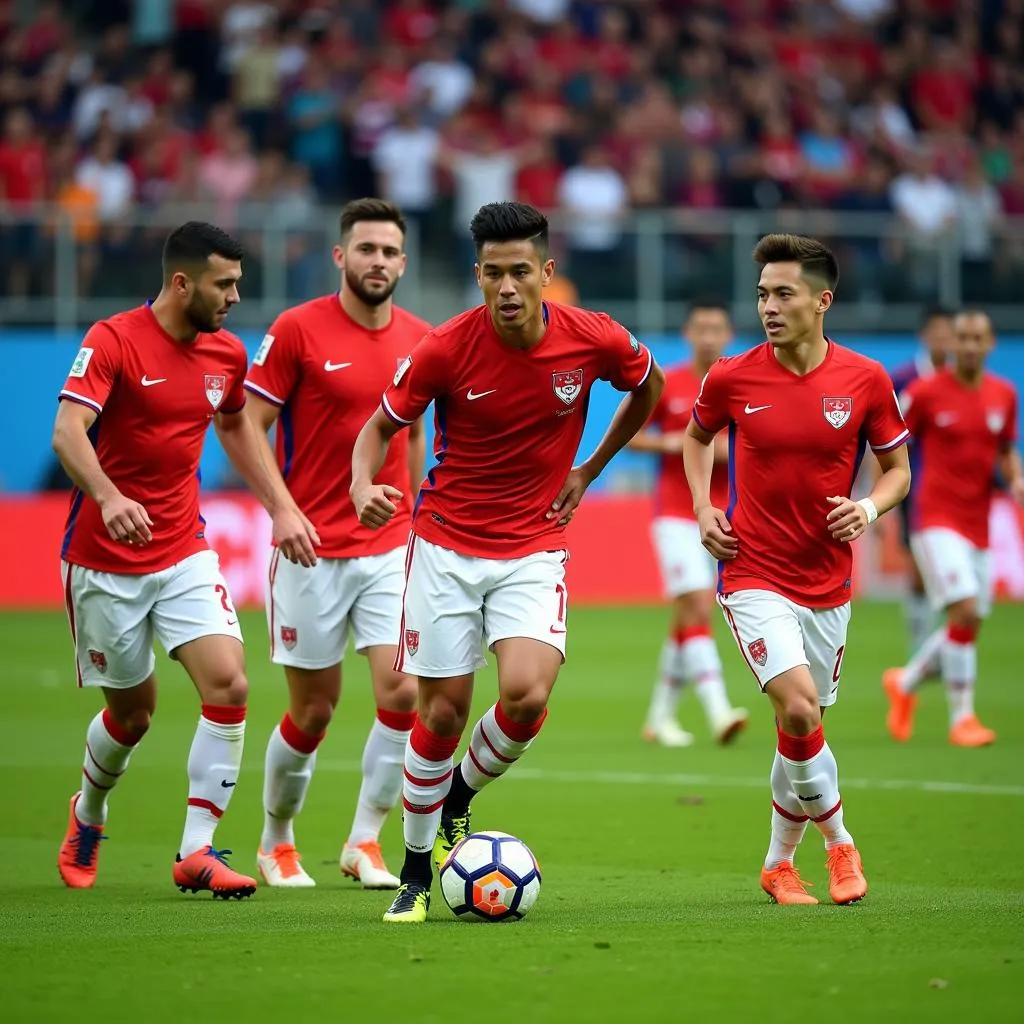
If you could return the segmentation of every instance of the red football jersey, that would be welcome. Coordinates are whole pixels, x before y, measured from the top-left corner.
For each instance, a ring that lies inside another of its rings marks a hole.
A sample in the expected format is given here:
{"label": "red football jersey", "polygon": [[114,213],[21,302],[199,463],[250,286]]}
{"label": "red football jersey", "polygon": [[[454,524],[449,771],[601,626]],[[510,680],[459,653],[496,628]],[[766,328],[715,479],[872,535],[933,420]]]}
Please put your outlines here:
{"label": "red football jersey", "polygon": [[639,388],[650,372],[653,357],[630,333],[606,315],[545,302],[547,329],[539,344],[524,352],[501,342],[486,306],[475,307],[435,329],[419,344],[383,396],[383,409],[396,423],[410,424],[435,400],[435,465],[419,493],[412,531],[432,543],[474,557],[508,559],[565,547],[565,528],[545,517],[572,467],[582,435],[591,387],[600,378],[622,392]]}
{"label": "red football jersey", "polygon": [[730,504],[727,514],[739,543],[738,556],[720,565],[720,589],[724,594],[747,589],[770,589],[805,607],[834,607],[849,601],[853,554],[851,545],[834,540],[828,530],[829,496],[850,494],[867,444],[877,451],[888,451],[906,442],[908,435],[889,377],[880,363],[830,342],[824,363],[800,377],[778,364],[772,345],[766,342],[741,355],[720,360],[707,375],[693,411],[697,424],[710,433],[730,427]]}
{"label": "red football jersey", "polygon": [[416,343],[431,329],[429,324],[394,306],[389,325],[375,331],[357,324],[345,311],[336,292],[285,311],[275,320],[254,358],[245,387],[281,408],[276,439],[277,462],[295,501],[316,528],[322,540],[317,553],[324,557],[360,557],[382,553],[406,543],[412,510],[412,486],[408,466],[408,435],[404,432],[393,440],[377,481],[399,488],[405,495],[388,527],[376,531],[360,525],[348,492],[351,482],[351,452],[357,435],[379,405],[382,394]]}
{"label": "red football jersey", "polygon": [[957,531],[978,548],[988,548],[990,508],[997,457],[1016,442],[1017,395],[1011,383],[986,372],[977,387],[966,386],[951,370],[944,370],[913,382],[904,393],[905,418],[913,439],[913,465],[917,478],[911,510],[912,530],[943,527]]}
{"label": "red football jersey", "polygon": [[[683,431],[689,423],[694,402],[700,390],[702,378],[694,373],[693,368],[687,365],[665,370],[666,382],[660,400],[648,422],[663,434]],[[682,455],[661,454],[654,493],[654,515],[695,520],[692,497],[686,478]],[[711,500],[716,507],[725,509],[728,502],[728,471],[726,465],[718,462],[714,467],[711,484]]]}
{"label": "red football jersey", "polygon": [[90,433],[102,469],[124,495],[144,505],[152,521],[152,541],[146,546],[129,546],[110,539],[97,505],[78,489],[73,490],[61,555],[66,561],[92,569],[123,574],[155,573],[206,547],[205,525],[199,510],[199,463],[206,431],[216,412],[236,413],[245,405],[243,385],[248,356],[241,341],[230,332],[200,333],[193,342],[179,342],[162,329],[148,304],[95,324],[87,334],[59,398],[82,403],[99,413]]}

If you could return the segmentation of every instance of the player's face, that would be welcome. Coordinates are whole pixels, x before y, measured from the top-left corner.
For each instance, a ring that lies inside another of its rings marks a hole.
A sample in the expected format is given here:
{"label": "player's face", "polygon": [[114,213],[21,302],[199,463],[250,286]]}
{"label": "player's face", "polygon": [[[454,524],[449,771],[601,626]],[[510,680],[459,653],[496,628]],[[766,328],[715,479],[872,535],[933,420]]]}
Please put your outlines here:
{"label": "player's face", "polygon": [[954,331],[952,319],[944,316],[937,316],[930,319],[921,332],[921,338],[928,351],[934,365],[943,366],[953,354],[956,348],[956,335]]}
{"label": "player's face", "polygon": [[769,263],[763,267],[758,284],[758,311],[768,339],[775,347],[784,347],[802,342],[817,329],[820,316],[831,306],[832,292],[828,289],[817,291],[803,274],[800,264],[795,262]]}
{"label": "player's face", "polygon": [[232,306],[240,301],[237,285],[242,276],[241,262],[212,254],[204,272],[194,279],[188,281],[188,297],[184,313],[196,331],[211,333],[220,329]]}
{"label": "player's face", "polygon": [[392,222],[365,221],[355,223],[344,245],[335,246],[333,252],[335,264],[343,273],[344,285],[361,301],[370,307],[380,305],[391,297],[406,268],[406,256],[404,250],[404,237],[399,227]]}
{"label": "player's face", "polygon": [[698,308],[692,311],[684,327],[684,337],[690,346],[695,360],[699,365],[710,366],[721,357],[732,337],[731,323],[728,316],[724,310],[711,308],[704,309]]}
{"label": "player's face", "polygon": [[958,372],[965,377],[977,377],[982,371],[988,354],[994,346],[994,338],[989,317],[982,313],[968,313],[957,316],[954,323],[955,341],[955,360]]}
{"label": "player's face", "polygon": [[554,259],[544,260],[529,240],[506,242],[487,242],[482,246],[475,269],[476,278],[495,325],[500,330],[517,331],[533,320],[540,311],[543,290],[554,274]]}

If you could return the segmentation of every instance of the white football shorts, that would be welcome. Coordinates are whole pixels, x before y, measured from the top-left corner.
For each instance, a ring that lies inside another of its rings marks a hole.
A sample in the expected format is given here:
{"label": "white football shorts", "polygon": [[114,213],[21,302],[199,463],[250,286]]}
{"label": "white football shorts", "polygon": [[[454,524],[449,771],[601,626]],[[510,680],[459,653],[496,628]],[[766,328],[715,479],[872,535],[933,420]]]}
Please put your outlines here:
{"label": "white football shorts", "polygon": [[837,607],[819,609],[804,607],[781,595],[767,590],[746,590],[727,595],[719,595],[719,602],[745,661],[755,676],[762,691],[773,678],[799,665],[808,666],[818,692],[820,707],[832,706],[837,698],[851,610],[849,602]]}
{"label": "white football shorts", "polygon": [[402,640],[396,662],[397,670],[420,676],[437,678],[469,674],[487,665],[483,649],[492,650],[495,642],[514,637],[534,639],[555,647],[565,660],[567,596],[563,570],[569,554],[565,550],[546,551],[512,559],[490,559],[463,555],[411,535],[406,556],[406,580],[401,629]]}
{"label": "white football shorts", "polygon": [[361,653],[371,646],[386,645],[397,646],[399,641],[405,546],[376,555],[350,558],[320,558],[315,566],[306,567],[290,562],[275,548],[269,564],[266,604],[272,661],[277,664],[303,669],[320,669],[338,664],[342,661],[351,628],[356,650]]}
{"label": "white football shorts", "polygon": [[79,685],[129,689],[146,680],[155,671],[154,636],[171,656],[176,648],[207,635],[227,635],[243,641],[238,619],[215,551],[204,549],[159,572],[137,575],[102,572],[61,561],[61,567],[68,616],[76,651]]}
{"label": "white football shorts", "polygon": [[910,534],[910,547],[932,605],[937,609],[943,609],[956,602],[970,598],[975,598],[979,615],[988,616],[992,606],[990,559],[989,551],[975,547],[969,540],[955,530],[940,527],[927,529]]}
{"label": "white football shorts", "polygon": [[652,521],[651,534],[666,597],[673,598],[697,591],[714,590],[717,582],[717,563],[701,542],[698,522],[677,517],[657,517]]}

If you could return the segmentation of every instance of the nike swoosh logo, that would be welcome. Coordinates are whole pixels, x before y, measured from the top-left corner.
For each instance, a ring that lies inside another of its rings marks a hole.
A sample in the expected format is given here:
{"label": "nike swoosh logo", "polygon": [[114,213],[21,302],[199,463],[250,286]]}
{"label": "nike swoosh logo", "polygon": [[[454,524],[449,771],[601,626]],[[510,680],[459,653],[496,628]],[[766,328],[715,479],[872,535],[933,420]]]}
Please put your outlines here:
{"label": "nike swoosh logo", "polygon": [[493,389],[475,394],[471,388],[467,393],[467,400],[472,401],[476,400],[491,394],[495,393],[497,389]]}
{"label": "nike swoosh logo", "polygon": [[236,782],[229,782],[223,779],[220,784],[222,788],[231,788],[236,786]]}
{"label": "nike swoosh logo", "polygon": [[566,629],[556,629],[553,625],[550,629],[550,633],[555,635],[559,635],[567,633]]}
{"label": "nike swoosh logo", "polygon": [[324,364],[324,371],[331,372],[349,367],[354,364],[350,362],[334,363],[327,359]]}
{"label": "nike swoosh logo", "polygon": [[936,415],[935,420],[936,425],[940,427],[948,426],[954,423],[958,418],[956,414],[943,414],[941,413]]}
{"label": "nike swoosh logo", "polygon": [[756,407],[752,407],[749,403],[747,403],[744,410],[745,414],[751,414],[768,409],[773,407],[770,405],[765,405]]}
{"label": "nike swoosh logo", "polygon": [[166,382],[167,378],[151,379],[150,380],[145,374],[141,380],[142,387],[148,387],[165,382]]}
{"label": "nike swoosh logo", "polygon": [[227,622],[228,625],[232,625],[237,623],[238,619],[229,619]]}

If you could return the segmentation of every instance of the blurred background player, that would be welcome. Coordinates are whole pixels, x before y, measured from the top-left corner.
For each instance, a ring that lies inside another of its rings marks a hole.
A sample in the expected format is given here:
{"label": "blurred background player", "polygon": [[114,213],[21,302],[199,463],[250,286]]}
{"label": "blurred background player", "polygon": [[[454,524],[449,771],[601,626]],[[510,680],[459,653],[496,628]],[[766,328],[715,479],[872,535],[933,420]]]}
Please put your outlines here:
{"label": "blurred background player", "polygon": [[[952,312],[934,305],[926,310],[918,333],[920,348],[914,359],[896,368],[891,374],[894,391],[901,402],[908,387],[916,380],[929,376],[946,366],[952,354],[954,341]],[[910,496],[895,509],[900,528],[900,535],[907,557],[907,589],[905,595],[905,615],[912,653],[919,650],[935,628],[935,613],[927,596],[921,573],[910,549],[910,509],[916,483],[916,449],[911,441],[910,452],[912,474]],[[929,675],[938,672],[937,658],[929,667]]]}
{"label": "blurred background player", "polygon": [[[660,455],[655,489],[652,538],[666,595],[672,600],[672,617],[661,654],[659,671],[642,737],[668,747],[690,746],[694,737],[680,726],[676,710],[684,685],[692,683],[704,709],[710,731],[719,743],[727,744],[745,727],[749,716],[745,709],[732,707],[726,694],[721,661],[714,641],[711,622],[718,567],[701,542],[682,459],[682,444],[694,401],[704,377],[733,338],[728,310],[719,302],[704,301],[692,305],[683,328],[683,338],[693,354],[690,363],[666,369],[665,389],[646,427],[628,443],[631,449]],[[717,508],[728,506],[728,436],[724,431],[714,439],[715,466],[712,478],[712,502]]]}
{"label": "blurred background player", "polygon": [[391,202],[371,198],[352,201],[344,207],[333,258],[341,273],[340,290],[283,312],[273,324],[255,357],[245,385],[251,394],[247,410],[273,464],[266,433],[277,422],[277,465],[292,496],[316,524],[320,535],[315,566],[292,565],[273,553],[269,570],[267,609],[272,661],[285,667],[290,707],[271,735],[266,752],[264,799],[265,821],[257,861],[262,876],[272,886],[307,887],[316,884],[299,863],[293,828],[311,780],[318,745],[322,742],[341,694],[341,663],[351,628],[356,650],[368,659],[377,712],[363,751],[363,778],[352,828],[340,857],[341,870],[368,888],[396,888],[400,881],[386,869],[379,843],[379,830],[401,793],[405,746],[415,719],[416,682],[395,669],[404,582],[404,559],[414,494],[423,471],[424,443],[421,422],[393,440],[377,478],[404,493],[387,528],[374,531],[360,524],[348,495],[353,442],[398,369],[430,325],[393,304],[392,296],[406,268],[404,214]]}
{"label": "blurred background player", "polygon": [[[548,254],[548,221],[537,209],[521,203],[501,202],[481,206],[470,226],[477,253],[476,277],[486,302],[437,327],[414,350],[360,434],[353,453],[352,499],[363,523],[380,528],[392,518],[403,495],[393,487],[373,484],[392,438],[435,402],[438,465],[420,491],[408,549],[399,666],[419,676],[419,714],[406,751],[403,797],[406,853],[398,892],[383,921],[419,924],[427,919],[433,868],[469,830],[470,801],[480,789],[505,773],[529,747],[546,719],[548,700],[564,659],[567,627],[565,527],[590,483],[645,422],[659,398],[664,378],[648,350],[610,317],[542,300],[555,266]],[[574,469],[591,387],[600,378],[627,393],[595,453]],[[467,753],[457,767],[452,759],[468,719],[476,670],[485,666],[485,645],[497,660],[499,699],[474,726]]]}
{"label": "blurred background player", "polygon": [[[818,903],[805,889],[792,861],[810,819],[825,838],[832,901],[843,905],[863,898],[868,888],[859,853],[845,825],[836,760],[823,735],[822,710],[836,702],[851,609],[852,544],[877,517],[904,499],[909,486],[908,435],[887,373],[880,364],[826,339],[822,328],[840,273],[833,253],[814,238],[770,234],[761,239],[752,254],[762,269],[758,285],[758,310],[768,341],[743,354],[717,362],[703,382],[685,438],[684,459],[703,542],[722,563],[719,600],[743,657],[774,708],[779,741],[771,773],[773,804],[770,845],[761,874],[761,886],[776,903]],[[714,437],[727,426],[730,431],[731,503],[727,513],[711,504]],[[867,444],[872,447],[883,471],[868,497],[855,502],[849,498]]]}
{"label": "blurred background player", "polygon": [[904,395],[904,410],[915,448],[918,482],[913,504],[911,544],[933,606],[944,611],[947,622],[929,636],[903,669],[889,669],[882,679],[891,704],[886,723],[892,738],[904,742],[911,739],[917,688],[929,666],[938,656],[949,705],[949,741],[956,746],[975,747],[994,743],[997,734],[980,723],[973,708],[977,666],[976,642],[981,622],[990,610],[989,519],[997,469],[1011,496],[1024,506],[1024,477],[1016,442],[1017,395],[1011,383],[985,370],[985,360],[995,344],[991,322],[983,311],[967,311],[956,316],[953,366],[913,382]]}
{"label": "blurred background player", "polygon": [[287,559],[313,560],[316,536],[264,460],[256,434],[243,412],[247,356],[242,342],[221,327],[238,296],[242,251],[240,244],[213,225],[191,221],[169,234],[163,250],[163,285],[155,301],[96,323],[88,332],[61,393],[52,445],[75,485],[61,555],[68,614],[76,650],[79,685],[102,687],[106,705],[88,727],[81,790],[71,798],[68,832],[59,852],[59,871],[67,886],[83,889],[94,885],[109,796],[150,724],[157,698],[153,636],[190,675],[203,705],[188,760],[188,797],[184,833],[172,874],[180,889],[213,891],[214,896],[244,898],[255,891],[255,879],[234,872],[213,844],[215,829],[234,791],[242,758],[248,688],[240,627],[216,553],[208,547],[199,508],[199,461],[210,420],[228,456],[272,516],[274,538]]}

